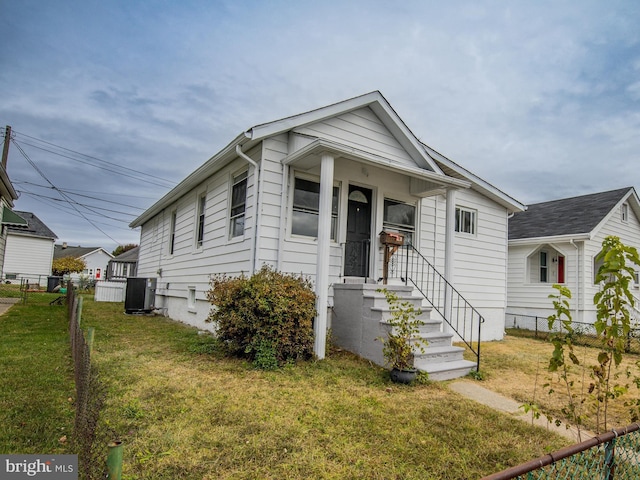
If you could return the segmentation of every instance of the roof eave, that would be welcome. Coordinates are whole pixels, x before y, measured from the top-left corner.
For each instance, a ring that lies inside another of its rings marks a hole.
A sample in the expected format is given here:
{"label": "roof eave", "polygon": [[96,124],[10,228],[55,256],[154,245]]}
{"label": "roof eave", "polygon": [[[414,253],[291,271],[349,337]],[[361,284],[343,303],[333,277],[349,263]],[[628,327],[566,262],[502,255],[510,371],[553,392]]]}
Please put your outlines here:
{"label": "roof eave", "polygon": [[294,164],[298,161],[306,157],[316,155],[326,151],[338,156],[354,159],[384,169],[401,173],[411,177],[426,180],[438,184],[443,188],[451,187],[458,188],[469,188],[471,184],[467,181],[461,180],[447,176],[443,173],[435,173],[431,171],[417,168],[413,168],[398,164],[386,158],[339,143],[324,139],[317,139],[309,144],[284,158],[281,162],[286,165]]}
{"label": "roof eave", "polygon": [[511,246],[535,244],[566,242],[591,240],[592,236],[591,233],[582,233],[580,234],[570,234],[536,237],[532,237],[517,239],[508,239],[508,245]]}

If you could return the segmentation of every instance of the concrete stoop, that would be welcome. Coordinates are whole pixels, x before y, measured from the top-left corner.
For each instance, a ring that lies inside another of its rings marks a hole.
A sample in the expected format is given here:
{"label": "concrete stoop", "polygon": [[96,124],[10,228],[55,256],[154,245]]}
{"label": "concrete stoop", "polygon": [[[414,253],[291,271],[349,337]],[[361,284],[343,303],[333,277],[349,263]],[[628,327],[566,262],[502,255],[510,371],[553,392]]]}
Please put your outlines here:
{"label": "concrete stoop", "polygon": [[[432,380],[441,381],[463,377],[476,367],[476,363],[463,359],[464,349],[453,345],[453,333],[443,331],[442,320],[431,319],[431,309],[421,296],[414,296],[412,287],[392,287],[401,302],[407,301],[413,304],[416,309],[420,309],[422,313],[417,317],[424,323],[419,329],[418,337],[424,339],[428,345],[422,349],[414,348],[414,367],[427,373]],[[379,315],[380,323],[387,332],[391,327],[387,321],[391,316],[391,312],[384,296],[377,291],[371,302],[371,317]]]}

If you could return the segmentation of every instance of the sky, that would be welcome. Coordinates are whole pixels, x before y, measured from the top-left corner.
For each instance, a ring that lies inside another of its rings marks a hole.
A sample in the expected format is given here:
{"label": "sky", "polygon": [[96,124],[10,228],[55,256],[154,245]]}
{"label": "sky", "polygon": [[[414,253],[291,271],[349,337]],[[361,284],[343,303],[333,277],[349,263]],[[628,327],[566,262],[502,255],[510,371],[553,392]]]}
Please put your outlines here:
{"label": "sky", "polygon": [[1,1],[0,34],[0,127],[12,126],[7,171],[20,196],[14,209],[33,212],[58,235],[58,243],[114,249],[118,244],[139,243],[139,230],[128,228],[129,223],[239,134],[253,126],[379,90],[418,139],[524,204],[640,185],[640,1],[375,1],[355,1],[56,0]]}

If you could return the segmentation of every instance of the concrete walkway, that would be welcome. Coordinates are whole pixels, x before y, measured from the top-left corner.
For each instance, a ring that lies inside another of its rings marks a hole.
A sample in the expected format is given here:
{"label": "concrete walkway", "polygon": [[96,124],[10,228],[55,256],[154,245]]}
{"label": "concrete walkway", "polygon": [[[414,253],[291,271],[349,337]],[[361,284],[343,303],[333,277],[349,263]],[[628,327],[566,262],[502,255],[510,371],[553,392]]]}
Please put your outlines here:
{"label": "concrete walkway", "polygon": [[[526,413],[520,407],[521,403],[485,388],[480,385],[476,382],[467,380],[457,380],[452,382],[448,385],[451,390],[467,398],[502,412],[527,423],[532,424],[532,412]],[[578,442],[577,430],[573,427],[568,427],[562,423],[559,427],[554,423],[550,423],[542,413],[538,419],[533,419],[533,424],[540,427],[556,433],[574,442]],[[582,442],[596,435],[592,432],[581,430]]]}
{"label": "concrete walkway", "polygon": [[5,313],[16,303],[20,302],[21,298],[0,298],[0,316],[1,316]]}

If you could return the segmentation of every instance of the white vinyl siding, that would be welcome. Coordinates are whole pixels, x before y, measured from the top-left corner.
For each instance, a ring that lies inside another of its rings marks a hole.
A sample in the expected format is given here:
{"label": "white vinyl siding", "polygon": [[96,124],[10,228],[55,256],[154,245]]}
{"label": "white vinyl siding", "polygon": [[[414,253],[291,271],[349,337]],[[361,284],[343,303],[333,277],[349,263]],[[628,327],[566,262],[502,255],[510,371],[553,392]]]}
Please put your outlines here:
{"label": "white vinyl siding", "polygon": [[315,137],[333,140],[376,155],[393,160],[404,166],[416,166],[415,162],[370,108],[367,107],[327,119],[323,121],[296,129],[297,132]]}
{"label": "white vinyl siding", "polygon": [[8,233],[7,236],[5,250],[4,269],[3,274],[18,274],[18,278],[23,277],[34,283],[40,282],[41,285],[46,285],[46,277],[51,275],[51,269],[53,257],[54,240],[44,238]]}

